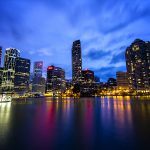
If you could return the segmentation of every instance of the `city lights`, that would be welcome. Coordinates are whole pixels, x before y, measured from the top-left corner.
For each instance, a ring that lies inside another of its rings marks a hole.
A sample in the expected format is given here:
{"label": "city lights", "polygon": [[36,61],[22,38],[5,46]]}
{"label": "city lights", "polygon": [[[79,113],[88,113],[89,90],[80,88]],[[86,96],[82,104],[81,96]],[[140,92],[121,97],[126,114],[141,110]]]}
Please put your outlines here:
{"label": "city lights", "polygon": [[[88,69],[82,70],[82,58],[81,41],[79,40],[74,41],[72,47],[72,80],[67,80],[65,77],[65,69],[58,67],[52,65],[47,67],[47,76],[43,78],[43,61],[38,61],[34,62],[33,71],[34,72],[30,72],[30,59],[20,58],[20,51],[14,48],[7,48],[5,52],[4,63],[4,67],[0,67],[0,75],[1,93],[9,94],[13,97],[39,97],[43,96],[48,97],[72,97],[91,96],[95,97],[100,96],[123,96],[150,95],[150,59],[150,42],[145,42],[139,39],[137,39],[126,49],[125,54],[126,58],[127,72],[116,72],[116,79],[111,77],[110,77],[106,83],[100,82],[100,78],[96,76],[94,71]],[[0,47],[0,52],[1,50],[2,52],[2,47]],[[2,53],[0,53],[0,57]],[[5,97],[2,98],[5,99]]]}

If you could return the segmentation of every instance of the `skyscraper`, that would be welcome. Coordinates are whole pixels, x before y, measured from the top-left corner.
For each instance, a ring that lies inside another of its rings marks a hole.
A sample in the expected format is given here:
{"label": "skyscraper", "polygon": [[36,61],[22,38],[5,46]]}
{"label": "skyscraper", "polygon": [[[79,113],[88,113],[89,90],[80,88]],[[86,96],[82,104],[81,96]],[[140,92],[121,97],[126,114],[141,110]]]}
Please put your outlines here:
{"label": "skyscraper", "polygon": [[4,68],[0,67],[0,93],[2,89],[1,85],[2,85],[3,72],[3,69]]}
{"label": "skyscraper", "polygon": [[16,58],[20,57],[20,51],[15,48],[7,48],[5,52],[4,65],[3,73],[2,86],[2,90],[6,92],[13,92],[14,88],[14,82],[15,74],[15,70]]}
{"label": "skyscraper", "polygon": [[46,88],[46,92],[58,92],[60,93],[64,91],[65,89],[65,72],[62,68],[53,66],[48,66],[47,71],[47,79]]}
{"label": "skyscraper", "polygon": [[40,94],[44,94],[45,92],[45,82],[46,82],[44,77],[34,77],[32,83],[32,92],[34,92]]}
{"label": "skyscraper", "polygon": [[0,45],[0,66],[1,68],[1,64],[2,54],[2,47]]}
{"label": "skyscraper", "polygon": [[43,63],[43,61],[36,61],[38,62],[34,62],[33,75],[32,88],[32,92],[41,93],[41,94],[45,93],[45,78],[42,77]]}
{"label": "skyscraper", "polygon": [[36,61],[38,62],[34,62],[34,71],[33,69],[34,73],[34,77],[42,77],[43,63],[43,61]]}
{"label": "skyscraper", "polygon": [[3,68],[1,66],[2,53],[2,47],[0,45],[0,90],[1,92],[1,87],[3,75]]}
{"label": "skyscraper", "polygon": [[126,59],[126,64],[128,75],[129,84],[131,88],[139,90],[142,89],[146,89],[150,87],[150,42],[145,42],[139,39],[136,39],[126,50],[126,55],[125,53]]}
{"label": "skyscraper", "polygon": [[94,76],[94,72],[90,70],[86,69],[87,70],[82,70],[82,77],[80,83],[80,95],[82,96],[86,96],[84,95],[89,96],[90,96],[94,95],[95,85]]}
{"label": "skyscraper", "polygon": [[23,94],[28,91],[29,85],[30,69],[30,60],[28,59],[22,58],[18,57],[20,58],[16,58],[15,72],[14,87],[16,93]]}
{"label": "skyscraper", "polygon": [[81,77],[82,65],[81,50],[81,44],[80,40],[75,41],[73,42],[72,51],[72,78],[73,82],[78,82],[79,81]]}
{"label": "skyscraper", "polygon": [[82,70],[82,81],[88,83],[93,83],[94,81],[94,72],[90,70],[86,69],[87,70]]}
{"label": "skyscraper", "polygon": [[123,88],[128,88],[129,84],[128,83],[128,77],[127,72],[117,72],[116,75],[117,82],[117,86]]}

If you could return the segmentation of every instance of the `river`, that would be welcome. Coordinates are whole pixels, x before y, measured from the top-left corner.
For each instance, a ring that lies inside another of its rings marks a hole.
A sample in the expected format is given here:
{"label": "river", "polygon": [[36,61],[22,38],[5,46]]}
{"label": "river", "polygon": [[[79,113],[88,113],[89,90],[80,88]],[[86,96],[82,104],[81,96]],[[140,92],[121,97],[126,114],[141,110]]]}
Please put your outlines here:
{"label": "river", "polygon": [[3,103],[0,103],[0,150],[6,149],[7,150],[48,150],[46,149],[53,150],[100,150],[98,149],[106,150],[110,150],[114,149],[119,150],[136,149],[148,149],[149,144],[150,140],[150,97],[120,97],[112,97],[82,98],[78,99],[68,98],[42,98],[21,100]]}

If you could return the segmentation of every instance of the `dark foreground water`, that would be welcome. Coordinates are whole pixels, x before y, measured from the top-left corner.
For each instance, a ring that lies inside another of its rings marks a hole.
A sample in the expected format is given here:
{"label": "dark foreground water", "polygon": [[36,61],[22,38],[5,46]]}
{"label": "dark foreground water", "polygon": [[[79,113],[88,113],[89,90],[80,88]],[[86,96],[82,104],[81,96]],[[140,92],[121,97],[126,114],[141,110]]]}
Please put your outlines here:
{"label": "dark foreground water", "polygon": [[36,99],[25,101],[21,101],[9,103],[0,103],[0,150],[6,149],[15,150],[31,150],[29,149],[37,150],[41,149],[42,150],[58,150],[78,150],[82,149],[88,150],[111,149],[122,150],[135,149],[135,150],[139,149],[143,150],[150,149],[150,100],[147,98],[143,98],[141,101],[141,98],[135,99],[137,98],[121,97],[104,97],[102,98],[93,98],[69,99],[51,99],[53,98]]}

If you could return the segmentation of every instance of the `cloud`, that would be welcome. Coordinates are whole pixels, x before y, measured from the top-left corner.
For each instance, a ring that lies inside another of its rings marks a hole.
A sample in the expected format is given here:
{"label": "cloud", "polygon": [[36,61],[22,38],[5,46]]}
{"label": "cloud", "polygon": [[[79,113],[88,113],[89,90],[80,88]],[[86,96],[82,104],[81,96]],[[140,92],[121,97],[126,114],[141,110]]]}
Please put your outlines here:
{"label": "cloud", "polygon": [[87,55],[83,56],[86,57],[92,60],[97,60],[98,59],[99,60],[103,58],[104,57],[109,55],[109,52],[106,52],[102,50],[97,50],[93,48],[93,49],[90,50]]}
{"label": "cloud", "polygon": [[0,3],[1,8],[0,11],[1,16],[0,31],[0,43],[4,48],[11,46],[15,47],[21,50],[21,56],[30,58],[33,62],[37,60],[44,60],[45,69],[50,64],[54,64],[58,65],[66,70],[66,77],[71,78],[71,50],[72,42],[77,39],[81,39],[83,62],[83,68],[92,68],[98,76],[105,80],[110,75],[114,75],[117,69],[125,70],[124,52],[126,48],[134,39],[139,38],[145,40],[149,40],[150,12],[150,1],[148,0],[141,2],[141,0],[135,0],[134,3],[130,0],[93,0],[89,1],[85,0],[41,0],[20,0],[22,1],[14,0],[1,0]]}
{"label": "cloud", "polygon": [[116,63],[121,62],[125,63],[125,47],[124,46],[119,49],[123,49],[124,50],[118,53],[120,54],[117,54],[113,55],[112,60],[111,59],[110,64],[112,64]]}
{"label": "cloud", "polygon": [[31,55],[45,56],[52,56],[52,54],[49,50],[48,48],[41,48],[43,49],[39,49],[35,51],[32,50],[27,52]]}
{"label": "cloud", "polygon": [[126,66],[122,67],[117,66],[119,67],[113,67],[109,66],[111,67],[107,66],[109,67],[104,67],[99,69],[95,69],[93,70],[97,73],[94,73],[99,76],[100,76],[100,80],[103,81],[107,81],[107,79],[113,77],[111,78],[116,78],[116,72],[121,71],[126,71],[126,67],[124,67]]}

